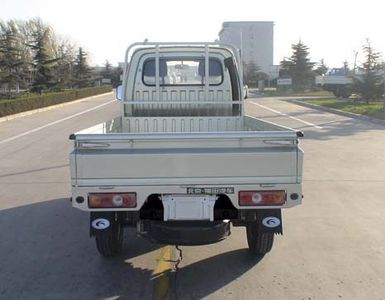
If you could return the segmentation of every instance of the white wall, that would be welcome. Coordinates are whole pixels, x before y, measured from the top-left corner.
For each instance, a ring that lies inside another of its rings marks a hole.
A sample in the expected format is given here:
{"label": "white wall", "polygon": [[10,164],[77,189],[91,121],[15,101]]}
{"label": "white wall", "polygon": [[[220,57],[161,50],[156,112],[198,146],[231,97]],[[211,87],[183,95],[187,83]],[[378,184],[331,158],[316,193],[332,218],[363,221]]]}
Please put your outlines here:
{"label": "white wall", "polygon": [[274,32],[273,34],[274,22],[224,22],[222,25],[222,29],[219,34],[219,38],[221,42],[230,44],[241,50],[242,59],[246,64],[252,61],[260,67],[262,71],[269,75],[271,71],[271,67],[273,64],[273,40]]}

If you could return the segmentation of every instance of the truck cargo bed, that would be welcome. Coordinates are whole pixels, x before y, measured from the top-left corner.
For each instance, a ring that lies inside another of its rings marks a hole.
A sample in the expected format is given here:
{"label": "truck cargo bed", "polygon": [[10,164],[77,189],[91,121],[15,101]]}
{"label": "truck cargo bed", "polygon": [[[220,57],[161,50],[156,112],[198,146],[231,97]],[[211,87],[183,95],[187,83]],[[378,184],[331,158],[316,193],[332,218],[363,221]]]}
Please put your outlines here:
{"label": "truck cargo bed", "polygon": [[207,184],[228,178],[235,182],[246,181],[293,183],[298,182],[300,175],[298,165],[297,131],[254,118],[246,117],[206,118],[202,117],[184,118],[132,118],[124,120],[117,118],[105,123],[95,126],[73,135],[75,142],[75,149],[71,155],[74,162],[72,172],[73,183],[79,184],[83,182],[89,184],[94,180],[99,179],[128,184],[151,184],[155,179],[172,184],[177,184],[186,179],[196,182]]}

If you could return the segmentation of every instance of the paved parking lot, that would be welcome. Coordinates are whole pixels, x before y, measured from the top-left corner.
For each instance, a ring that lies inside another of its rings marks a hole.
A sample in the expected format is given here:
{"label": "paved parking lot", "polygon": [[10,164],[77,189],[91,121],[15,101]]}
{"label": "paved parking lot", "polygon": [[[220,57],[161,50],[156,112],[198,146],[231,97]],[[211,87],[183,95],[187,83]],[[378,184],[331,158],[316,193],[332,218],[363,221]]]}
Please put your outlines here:
{"label": "paved parking lot", "polygon": [[[181,247],[183,258],[178,267],[162,284],[169,290],[171,296],[180,299],[208,298],[213,299],[385,299],[385,207],[384,203],[385,171],[385,127],[367,122],[299,106],[274,98],[257,98],[247,100],[247,112],[251,115],[304,131],[305,136],[300,145],[305,151],[304,174],[304,202],[302,206],[284,211],[284,236],[277,236],[272,252],[262,259],[253,257],[248,254],[244,228],[233,228],[231,237],[222,242],[207,246]],[[68,158],[72,145],[68,138],[69,134],[115,117],[119,114],[119,103],[112,101],[112,94],[60,108],[0,123],[0,256],[0,299],[148,299],[160,297],[159,278],[156,273],[166,253],[177,260],[179,253],[173,246],[167,252],[164,245],[157,245],[136,237],[134,230],[126,230],[124,255],[107,261],[97,254],[93,239],[88,238],[88,214],[72,209],[68,200],[70,193]]]}

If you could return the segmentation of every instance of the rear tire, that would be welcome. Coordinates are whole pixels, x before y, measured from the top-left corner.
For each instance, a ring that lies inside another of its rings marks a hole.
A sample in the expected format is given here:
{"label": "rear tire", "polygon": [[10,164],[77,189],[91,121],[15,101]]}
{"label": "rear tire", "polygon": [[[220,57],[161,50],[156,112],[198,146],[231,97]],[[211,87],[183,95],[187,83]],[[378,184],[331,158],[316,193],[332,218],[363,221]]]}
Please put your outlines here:
{"label": "rear tire", "polygon": [[342,98],[347,99],[351,96],[351,92],[350,92],[346,90],[346,92],[345,90],[342,94]]}
{"label": "rear tire", "polygon": [[269,252],[272,248],[274,240],[274,232],[259,232],[258,223],[256,222],[251,222],[246,225],[247,242],[248,240],[249,251],[254,254],[259,255],[263,255]]}
{"label": "rear tire", "polygon": [[339,90],[334,90],[333,93],[336,98],[340,98],[341,96],[341,94]]}
{"label": "rear tire", "polygon": [[100,234],[96,235],[96,243],[97,249],[100,254],[105,257],[112,257],[116,256],[121,252],[123,245],[123,232],[124,230],[120,223],[116,223],[113,227],[108,233]]}

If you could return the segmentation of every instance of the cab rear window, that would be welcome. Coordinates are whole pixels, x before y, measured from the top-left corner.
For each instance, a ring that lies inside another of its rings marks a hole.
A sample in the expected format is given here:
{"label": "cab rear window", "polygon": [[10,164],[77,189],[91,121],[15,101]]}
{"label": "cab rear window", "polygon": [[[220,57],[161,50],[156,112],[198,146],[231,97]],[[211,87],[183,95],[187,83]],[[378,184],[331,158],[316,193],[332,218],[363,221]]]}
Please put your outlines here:
{"label": "cab rear window", "polygon": [[[191,59],[192,58],[180,59],[161,59],[159,61],[159,82],[161,86],[205,85],[206,76],[205,75],[205,60],[201,58]],[[211,58],[209,60],[209,85],[220,85],[223,81],[223,69],[220,60]],[[145,61],[143,67],[142,79],[144,84],[150,86],[155,86],[155,58],[150,58]]]}

